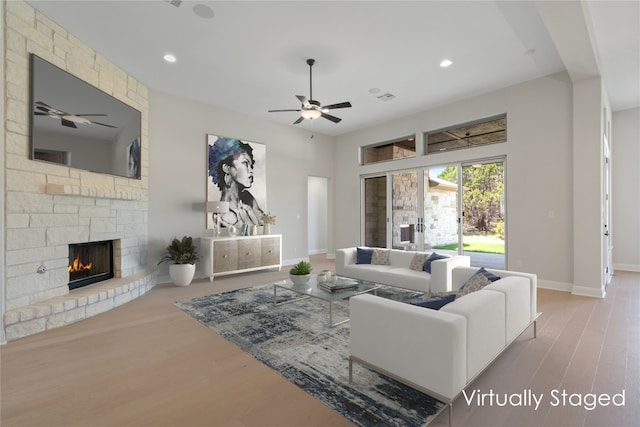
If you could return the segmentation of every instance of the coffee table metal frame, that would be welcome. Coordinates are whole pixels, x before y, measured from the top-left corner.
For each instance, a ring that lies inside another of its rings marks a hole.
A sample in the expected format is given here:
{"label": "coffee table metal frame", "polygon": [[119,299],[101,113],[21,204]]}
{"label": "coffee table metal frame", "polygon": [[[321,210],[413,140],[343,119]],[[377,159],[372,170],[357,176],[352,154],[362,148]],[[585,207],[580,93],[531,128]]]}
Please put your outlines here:
{"label": "coffee table metal frame", "polygon": [[[352,289],[334,292],[329,292],[319,288],[316,275],[311,275],[308,282],[303,285],[297,285],[288,279],[273,283],[273,287],[274,305],[280,305],[287,304],[306,299],[313,298],[319,299],[329,303],[329,327],[336,327],[349,321],[349,318],[333,323],[333,304],[334,302],[347,300],[352,297],[358,295],[372,292],[376,294],[381,285],[371,282],[354,279],[347,279],[352,280],[358,284],[356,288]],[[277,299],[277,291],[278,287],[298,294],[300,297],[278,302]]]}

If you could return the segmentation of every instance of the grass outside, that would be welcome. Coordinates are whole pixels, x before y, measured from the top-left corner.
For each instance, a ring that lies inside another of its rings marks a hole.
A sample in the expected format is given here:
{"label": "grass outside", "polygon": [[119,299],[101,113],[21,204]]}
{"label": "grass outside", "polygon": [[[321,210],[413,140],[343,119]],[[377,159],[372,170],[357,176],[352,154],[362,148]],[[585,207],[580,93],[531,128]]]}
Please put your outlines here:
{"label": "grass outside", "polygon": [[[505,249],[504,245],[504,241],[495,236],[464,236],[463,250],[466,252],[475,252],[499,254],[504,254]],[[433,247],[433,249],[451,250],[456,251],[458,250],[458,244],[451,244],[447,245]]]}

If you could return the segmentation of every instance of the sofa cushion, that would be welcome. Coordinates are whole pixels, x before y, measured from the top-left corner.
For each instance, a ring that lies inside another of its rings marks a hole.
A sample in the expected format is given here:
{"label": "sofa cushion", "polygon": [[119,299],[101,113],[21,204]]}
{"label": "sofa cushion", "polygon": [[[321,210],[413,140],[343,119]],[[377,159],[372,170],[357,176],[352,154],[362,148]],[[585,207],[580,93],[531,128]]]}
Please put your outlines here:
{"label": "sofa cushion", "polygon": [[506,341],[511,342],[529,325],[531,317],[530,312],[531,303],[530,300],[530,282],[528,278],[513,276],[509,276],[495,282],[485,287],[484,290],[504,293],[506,304]]}
{"label": "sofa cushion", "polygon": [[429,273],[431,273],[431,263],[436,260],[443,259],[447,258],[447,256],[438,254],[434,251],[427,259],[424,264],[423,267],[423,271],[425,271]]}
{"label": "sofa cushion", "polygon": [[450,294],[448,295],[438,296],[429,298],[425,300],[419,300],[409,301],[410,304],[434,310],[438,310],[447,304],[455,300],[456,296],[455,294]]}
{"label": "sofa cushion", "polygon": [[388,265],[390,264],[389,259],[390,251],[387,249],[382,249],[374,248],[373,251],[371,258],[371,264],[378,265]]}
{"label": "sofa cushion", "polygon": [[499,292],[484,291],[474,292],[458,299],[443,307],[437,314],[446,312],[460,315],[467,318],[467,381],[469,381],[479,373],[504,347],[506,343],[505,333],[506,327],[505,295]]}
{"label": "sofa cushion", "polygon": [[409,269],[412,260],[415,253],[414,251],[409,251],[394,249],[390,249],[390,253],[389,258],[390,264],[396,267]]}
{"label": "sofa cushion", "polygon": [[418,252],[414,254],[411,262],[410,269],[418,271],[424,271],[423,268],[426,261],[429,257],[430,255],[431,254]]}
{"label": "sofa cushion", "polygon": [[371,261],[373,253],[373,249],[371,248],[359,247],[357,249],[357,258],[356,263],[359,264],[371,264]]}
{"label": "sofa cushion", "polygon": [[389,266],[377,266],[377,276],[370,280],[377,283],[383,283],[402,288],[425,293],[428,292],[431,275],[422,271],[416,271],[406,268],[398,268],[393,264]]}

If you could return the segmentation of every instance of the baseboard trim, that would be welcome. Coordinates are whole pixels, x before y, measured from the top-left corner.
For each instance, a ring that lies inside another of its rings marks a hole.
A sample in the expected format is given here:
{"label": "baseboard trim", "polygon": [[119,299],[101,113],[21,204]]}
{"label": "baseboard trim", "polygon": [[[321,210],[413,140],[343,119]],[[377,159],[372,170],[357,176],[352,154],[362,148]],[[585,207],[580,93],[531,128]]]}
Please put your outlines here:
{"label": "baseboard trim", "polygon": [[614,267],[614,271],[619,270],[623,271],[640,272],[640,265],[626,264],[614,264],[613,269]]}
{"label": "baseboard trim", "polygon": [[537,287],[545,289],[561,291],[566,292],[572,292],[573,285],[569,283],[544,280],[538,279],[537,283]]}
{"label": "baseboard trim", "polygon": [[315,249],[309,250],[309,255],[318,255],[327,253],[327,249],[326,248],[324,249]]}
{"label": "baseboard trim", "polygon": [[606,292],[602,289],[598,288],[598,289],[590,287],[578,286],[574,285],[571,293],[574,295],[584,296],[598,298],[605,298]]}

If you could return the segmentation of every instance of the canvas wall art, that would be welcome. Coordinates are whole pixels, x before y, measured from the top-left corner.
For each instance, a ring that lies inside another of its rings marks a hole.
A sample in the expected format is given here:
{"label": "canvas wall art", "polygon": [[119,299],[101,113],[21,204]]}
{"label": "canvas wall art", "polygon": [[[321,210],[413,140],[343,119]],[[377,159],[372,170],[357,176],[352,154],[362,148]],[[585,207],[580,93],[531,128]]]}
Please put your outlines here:
{"label": "canvas wall art", "polygon": [[[264,144],[232,138],[213,135],[207,135],[207,148],[208,168],[207,175],[207,202],[222,201],[229,201],[229,212],[221,215],[222,228],[232,226],[241,231],[245,225],[262,225],[262,215],[266,210],[266,148]],[[207,213],[207,229],[214,229],[214,222],[211,214]]]}

